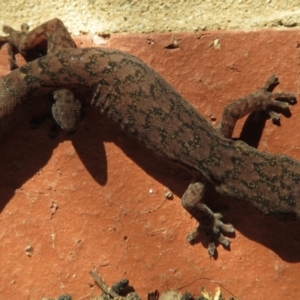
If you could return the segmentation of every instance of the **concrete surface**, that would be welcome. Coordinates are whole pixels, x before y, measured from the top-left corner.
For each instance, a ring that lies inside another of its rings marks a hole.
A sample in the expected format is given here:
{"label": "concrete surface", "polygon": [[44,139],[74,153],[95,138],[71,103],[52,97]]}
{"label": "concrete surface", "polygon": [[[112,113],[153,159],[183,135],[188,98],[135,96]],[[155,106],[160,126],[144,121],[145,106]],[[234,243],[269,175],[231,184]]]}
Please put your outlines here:
{"label": "concrete surface", "polygon": [[61,18],[68,27],[69,31],[77,35],[86,33],[97,34],[123,32],[135,33],[156,32],[189,32],[207,30],[231,30],[241,29],[245,30],[270,27],[275,28],[300,27],[300,13],[299,0],[265,0],[261,1],[253,0],[167,0],[161,1],[113,0],[78,0],[74,1],[66,0],[53,0],[49,1],[1,0],[0,22],[19,28],[20,24],[24,22],[28,23],[34,27],[54,17]]}
{"label": "concrete surface", "polygon": [[[1,273],[0,280],[0,299],[40,299],[44,296],[53,297],[66,292],[72,294],[75,299],[88,299],[101,293],[87,272],[96,269],[110,285],[122,278],[128,278],[139,294],[145,299],[148,291],[158,289],[161,293],[169,288],[199,294],[201,285],[211,292],[219,285],[226,299],[231,295],[239,299],[279,299],[300,295],[300,264],[300,222],[284,223],[268,218],[232,199],[225,199],[211,192],[207,200],[216,211],[226,206],[230,209],[225,220],[235,225],[236,231],[229,251],[218,245],[218,259],[210,259],[207,254],[205,239],[193,246],[185,241],[185,236],[196,224],[180,205],[180,198],[190,180],[189,174],[161,162],[92,109],[85,107],[85,116],[75,136],[68,136],[62,132],[57,139],[49,139],[48,134],[53,124],[50,120],[42,124],[38,130],[32,130],[29,124],[32,117],[43,115],[45,102],[42,98],[0,144],[0,197],[1,201],[0,230],[1,247],[0,256]],[[79,46],[101,46],[117,48],[138,56],[163,76],[211,122],[218,122],[224,106],[234,99],[245,95],[260,87],[271,74],[278,74],[281,83],[277,90],[296,92],[299,96],[299,52],[300,36],[298,30],[278,31],[268,30],[252,32],[221,32],[112,35],[110,39],[88,36],[75,39]],[[286,154],[300,160],[300,105],[291,108],[293,116],[288,119],[282,118],[281,126],[277,127],[267,121],[257,148],[266,151]],[[0,51],[0,75],[8,74],[6,47]],[[166,194],[170,189],[174,194],[173,200],[166,200]],[[243,124],[242,120],[234,133],[237,138]],[[180,46],[175,49],[167,47],[175,41]],[[257,129],[252,127],[252,133],[246,137],[251,138]]]}

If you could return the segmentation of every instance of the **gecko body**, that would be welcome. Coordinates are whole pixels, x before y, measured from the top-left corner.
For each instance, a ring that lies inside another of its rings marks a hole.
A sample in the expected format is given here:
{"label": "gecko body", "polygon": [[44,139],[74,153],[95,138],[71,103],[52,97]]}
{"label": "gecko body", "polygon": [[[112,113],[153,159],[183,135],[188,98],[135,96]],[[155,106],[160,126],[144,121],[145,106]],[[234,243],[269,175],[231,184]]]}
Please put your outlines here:
{"label": "gecko body", "polygon": [[53,109],[53,114],[59,125],[69,131],[76,128],[82,99],[86,101],[104,116],[119,124],[120,128],[158,155],[164,158],[177,163],[190,172],[194,179],[182,197],[182,205],[201,225],[186,238],[191,242],[203,229],[209,240],[209,252],[212,256],[215,251],[214,238],[216,234],[223,245],[229,245],[229,240],[219,231],[234,232],[232,224],[223,224],[220,219],[222,215],[213,213],[202,201],[206,186],[211,185],[222,195],[236,198],[266,214],[291,214],[300,220],[300,162],[283,155],[275,155],[260,151],[240,141],[234,141],[230,138],[236,119],[256,109],[266,109],[274,116],[272,108],[288,109],[289,104],[297,102],[293,93],[271,93],[279,81],[273,75],[261,89],[246,97],[239,99],[225,109],[221,126],[217,130],[185,100],[171,85],[152,69],[136,57],[118,50],[96,48],[76,49],[72,45],[67,49],[51,49],[46,56],[30,62],[0,79],[0,132],[1,136],[16,122],[16,118],[21,115],[26,106],[45,94],[53,92],[56,99]]}

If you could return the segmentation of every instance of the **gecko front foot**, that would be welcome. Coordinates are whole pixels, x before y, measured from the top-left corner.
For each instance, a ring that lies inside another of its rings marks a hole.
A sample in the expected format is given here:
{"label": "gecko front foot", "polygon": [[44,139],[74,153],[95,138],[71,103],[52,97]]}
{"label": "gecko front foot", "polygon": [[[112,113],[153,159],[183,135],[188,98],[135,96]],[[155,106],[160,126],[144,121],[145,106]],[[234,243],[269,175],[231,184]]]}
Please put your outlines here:
{"label": "gecko front foot", "polygon": [[206,227],[199,225],[194,231],[187,235],[187,241],[191,243],[192,242],[197,238],[200,233],[200,232],[204,232],[206,234],[208,241],[208,252],[211,257],[215,254],[216,248],[214,240],[216,236],[217,237],[219,242],[224,246],[227,247],[230,245],[231,241],[222,234],[221,231],[228,233],[234,233],[234,226],[231,224],[225,224],[221,221],[222,215],[218,213],[214,213],[214,222],[212,227]]}

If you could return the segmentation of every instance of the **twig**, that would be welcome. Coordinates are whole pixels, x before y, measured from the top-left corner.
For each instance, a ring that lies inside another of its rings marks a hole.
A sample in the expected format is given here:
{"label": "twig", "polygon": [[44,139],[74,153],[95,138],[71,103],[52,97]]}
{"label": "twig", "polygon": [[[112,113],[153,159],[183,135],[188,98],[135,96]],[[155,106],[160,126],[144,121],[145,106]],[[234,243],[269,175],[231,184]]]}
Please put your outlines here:
{"label": "twig", "polygon": [[90,271],[89,273],[93,278],[94,280],[97,284],[104,292],[112,297],[112,298],[119,297],[119,295],[106,284],[96,272]]}

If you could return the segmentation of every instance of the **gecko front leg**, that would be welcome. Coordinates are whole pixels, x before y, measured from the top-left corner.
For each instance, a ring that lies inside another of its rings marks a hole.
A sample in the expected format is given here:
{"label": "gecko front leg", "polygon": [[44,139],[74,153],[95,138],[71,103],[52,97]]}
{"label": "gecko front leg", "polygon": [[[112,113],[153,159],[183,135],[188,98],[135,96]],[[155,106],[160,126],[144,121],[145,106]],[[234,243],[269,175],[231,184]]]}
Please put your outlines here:
{"label": "gecko front leg", "polygon": [[[45,54],[54,53],[59,50],[71,48],[77,48],[75,43],[61,20],[55,18],[40,25],[29,31],[29,26],[25,23],[21,25],[21,31],[16,30],[9,26],[5,25],[3,27],[3,31],[9,35],[4,37],[0,37],[0,44],[8,43],[14,46],[18,51],[22,55],[26,55],[27,51],[31,50],[36,49],[37,45],[43,42],[47,42],[47,50]],[[32,60],[37,58],[41,55],[30,59]]]}
{"label": "gecko front leg", "polygon": [[10,35],[4,37],[0,37],[0,43],[2,44],[7,43],[8,59],[8,65],[10,70],[13,70],[18,68],[18,66],[15,55],[18,53],[21,53],[25,60],[28,62],[36,58],[42,56],[34,49],[30,52],[23,51],[18,48],[19,41],[23,39],[25,37],[29,30],[29,28],[28,24],[24,23],[21,26],[21,31],[15,30],[12,27],[4,25],[3,28],[3,32],[4,32]]}
{"label": "gecko front leg", "polygon": [[[28,62],[48,53],[54,53],[59,50],[70,48],[77,48],[72,38],[61,20],[56,18],[42,24],[30,31],[28,25],[24,23],[21,27],[21,31],[14,30],[13,28],[5,25],[3,27],[3,31],[9,35],[5,37],[0,37],[0,44],[7,43],[9,59],[9,68],[12,70],[18,68],[18,66],[15,57],[16,52],[19,52],[25,59]],[[59,126],[66,132],[74,132],[80,119],[81,111],[81,103],[70,90],[64,89],[59,89],[53,93],[54,103],[52,107],[52,113],[53,117]],[[43,42],[47,42],[47,51],[42,54],[36,46]]]}
{"label": "gecko front leg", "polygon": [[205,191],[205,183],[199,182],[191,183],[182,197],[181,201],[182,205],[199,223],[199,225],[194,231],[187,235],[187,239],[190,243],[197,238],[201,231],[205,233],[208,239],[208,251],[209,255],[214,256],[216,248],[214,241],[215,237],[218,237],[219,242],[225,246],[227,246],[230,244],[230,240],[223,235],[221,231],[228,233],[233,233],[234,229],[233,225],[229,224],[225,224],[221,221],[222,215],[218,213],[213,213],[208,206],[205,205],[202,201]]}

